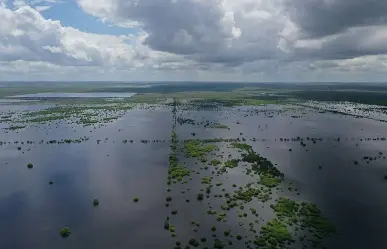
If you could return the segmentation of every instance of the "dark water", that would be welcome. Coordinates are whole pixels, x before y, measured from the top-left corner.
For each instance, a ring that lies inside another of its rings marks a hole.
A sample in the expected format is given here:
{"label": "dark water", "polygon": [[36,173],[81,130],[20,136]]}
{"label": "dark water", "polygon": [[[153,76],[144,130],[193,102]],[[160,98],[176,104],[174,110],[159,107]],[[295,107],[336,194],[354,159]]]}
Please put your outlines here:
{"label": "dark water", "polygon": [[[166,193],[166,183],[170,142],[140,143],[141,139],[154,140],[169,140],[172,123],[171,109],[146,110],[134,109],[116,122],[95,130],[89,127],[77,128],[40,129],[33,127],[16,132],[1,133],[1,140],[10,141],[73,138],[88,136],[89,140],[80,144],[44,144],[22,145],[22,150],[18,152],[16,144],[5,144],[0,149],[0,249],[48,248],[172,248],[176,239],[171,239],[170,233],[163,230],[164,219],[174,207],[180,211],[171,221],[177,228],[178,240],[185,241],[194,236],[211,236],[210,231],[200,229],[198,233],[194,233],[188,223],[193,220],[200,221],[202,227],[210,227],[214,224],[205,213],[208,208],[208,200],[198,203],[195,199],[200,187],[200,176],[187,184],[171,185],[172,193]],[[367,163],[360,159],[365,156],[378,156],[379,151],[387,155],[387,141],[359,141],[360,138],[383,136],[387,133],[386,124],[369,120],[329,114],[318,114],[311,111],[298,110],[294,113],[267,118],[262,112],[252,116],[247,108],[219,112],[199,111],[187,111],[182,114],[186,117],[215,121],[229,126],[231,130],[196,128],[190,125],[178,126],[177,133],[181,139],[192,138],[191,132],[195,132],[197,138],[228,138],[245,137],[255,150],[272,161],[285,174],[286,182],[291,181],[301,192],[300,197],[288,191],[282,194],[315,202],[328,218],[332,220],[340,231],[340,235],[330,238],[329,248],[350,248],[354,249],[375,248],[385,248],[387,244],[387,200],[385,196],[387,181],[383,178],[387,171],[387,161],[383,158]],[[236,169],[226,175],[215,178],[213,182],[222,181],[227,190],[233,183],[242,184],[246,181],[245,175]],[[320,137],[324,140],[315,144],[306,140],[307,147],[300,146],[299,142],[280,142],[279,137]],[[237,218],[235,214],[229,214],[227,224],[214,223],[223,229],[229,228],[243,235],[244,230],[236,225]],[[69,238],[63,240],[59,235],[59,228],[69,226],[72,232]],[[165,198],[168,194],[173,197],[172,207],[165,208]],[[265,220],[269,212],[265,208],[256,207]],[[100,206],[93,207],[92,198],[99,198]],[[220,200],[212,198],[211,205],[216,206],[222,204]],[[240,242],[229,248],[245,248],[244,244]],[[186,166],[196,168],[201,166],[188,161]],[[26,166],[30,162],[35,165],[31,171]],[[141,198],[137,204],[131,200],[136,196]],[[121,143],[124,139],[136,141],[132,143]],[[227,147],[220,145],[220,151],[228,151]],[[302,118],[291,118],[290,115],[300,115]],[[249,138],[256,138],[258,142],[251,142]],[[353,160],[359,161],[358,165],[353,165]],[[47,184],[51,180],[55,181],[53,185]],[[274,106],[264,108],[276,110]],[[333,140],[340,137],[340,143]]]}
{"label": "dark water", "polygon": [[[191,132],[196,132],[196,137],[203,138],[240,138],[245,137],[255,150],[278,165],[279,169],[284,173],[287,181],[293,182],[295,187],[300,188],[301,195],[297,196],[293,193],[284,194],[297,199],[315,202],[328,218],[332,220],[341,233],[328,240],[329,248],[385,248],[387,244],[387,239],[385,235],[387,231],[387,201],[386,197],[387,181],[383,178],[387,173],[387,160],[383,158],[387,153],[387,141],[364,141],[369,137],[387,137],[387,125],[381,122],[325,113],[316,113],[312,111],[298,110],[291,114],[276,116],[270,118],[261,113],[251,116],[245,116],[248,111],[238,110],[225,113],[197,112],[190,112],[184,116],[193,118],[204,116],[204,120],[217,122],[228,125],[231,129],[205,129],[192,127],[178,130],[187,138],[192,138]],[[299,136],[303,138],[310,137],[323,138],[322,142],[303,141],[308,145],[303,148],[299,142],[281,142],[280,138],[295,138]],[[384,153],[375,161],[367,162],[361,159],[365,156],[379,157],[379,152]],[[290,115],[303,116],[302,118],[291,118]],[[249,141],[249,138],[257,138],[257,142]],[[353,160],[357,160],[360,164],[354,165]],[[277,109],[272,106],[264,109]],[[339,137],[341,142],[335,141]]]}
{"label": "dark water", "polygon": [[[159,213],[164,204],[169,151],[169,143],[140,144],[138,139],[170,139],[170,132],[161,132],[165,129],[170,131],[172,119],[169,111],[150,112],[133,110],[126,118],[113,125],[89,134],[96,138],[80,144],[48,145],[22,145],[22,151],[17,151],[16,147],[21,145],[4,145],[0,150],[0,248],[135,248],[153,248],[157,246],[168,247],[170,242],[168,233],[160,233],[165,216]],[[49,134],[25,134],[35,132],[32,128],[14,135],[14,140],[41,139],[52,137],[59,140],[52,130]],[[59,235],[59,229],[64,226],[69,226],[72,232],[70,239],[62,239]],[[71,129],[66,135],[61,129],[62,138],[75,137]],[[97,198],[101,201],[99,207],[93,207],[92,202],[93,198]],[[122,144],[122,139],[134,139],[136,143]],[[104,139],[107,136],[108,141],[97,144],[96,139]],[[29,171],[26,166],[30,161],[35,167]],[[132,201],[135,195],[141,199],[137,204]],[[49,185],[50,180],[54,181],[54,185]],[[83,135],[90,136],[86,130]],[[117,131],[118,126],[122,131]]]}
{"label": "dark water", "polygon": [[55,92],[45,92],[43,93],[26,94],[20,95],[9,96],[7,97],[16,98],[120,98],[131,97],[137,93],[122,93],[116,92],[118,93],[106,92],[97,92],[77,93]]}

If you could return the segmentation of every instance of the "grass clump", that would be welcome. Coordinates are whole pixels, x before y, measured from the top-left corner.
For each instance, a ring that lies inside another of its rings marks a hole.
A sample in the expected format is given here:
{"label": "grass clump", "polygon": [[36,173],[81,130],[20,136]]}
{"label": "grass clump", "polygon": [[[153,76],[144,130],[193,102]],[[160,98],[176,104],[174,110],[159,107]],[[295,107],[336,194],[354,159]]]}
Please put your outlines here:
{"label": "grass clump", "polygon": [[225,163],[225,167],[228,168],[233,168],[237,167],[240,160],[236,159],[231,159],[233,160],[227,160]]}
{"label": "grass clump", "polygon": [[221,241],[219,239],[215,239],[214,243],[213,244],[213,248],[216,249],[223,249],[225,246],[225,244]]}
{"label": "grass clump", "polygon": [[133,200],[136,204],[139,200],[139,197],[134,197]]}
{"label": "grass clump", "polygon": [[13,131],[16,130],[22,129],[26,127],[27,126],[22,126],[12,125],[7,128],[5,129]]}
{"label": "grass clump", "polygon": [[230,128],[226,125],[221,124],[217,123],[215,123],[209,126],[211,128],[225,129],[229,129]]}
{"label": "grass clump", "polygon": [[171,233],[175,233],[176,229],[174,225],[170,225],[168,228],[168,229]]}
{"label": "grass clump", "polygon": [[170,226],[169,221],[169,217],[167,217],[164,223],[164,228],[165,230],[169,230]]}
{"label": "grass clump", "polygon": [[28,169],[32,169],[33,168],[33,164],[32,163],[28,163],[27,166]]}
{"label": "grass clump", "polygon": [[202,193],[198,193],[197,195],[197,199],[198,201],[202,201],[203,199],[204,198]]}
{"label": "grass clump", "polygon": [[92,200],[94,201],[92,202],[94,206],[98,206],[99,204],[99,200],[96,198]]}
{"label": "grass clump", "polygon": [[192,238],[191,238],[188,243],[190,245],[194,247],[198,247],[199,245],[199,243],[196,239]]}
{"label": "grass clump", "polygon": [[226,213],[218,213],[216,216],[216,220],[219,221],[225,220],[226,218]]}
{"label": "grass clump", "polygon": [[212,179],[210,179],[212,178],[207,176],[202,178],[201,179],[201,183],[204,184],[211,184]]}
{"label": "grass clump", "polygon": [[211,165],[216,166],[217,166],[221,164],[221,161],[220,161],[216,159],[212,159],[211,161]]}
{"label": "grass clump", "polygon": [[235,148],[249,152],[252,152],[252,146],[249,145],[244,143],[232,142],[231,144],[233,148]]}
{"label": "grass clump", "polygon": [[65,238],[69,236],[71,232],[69,228],[67,227],[63,227],[60,231],[60,237],[61,235],[64,239]]}
{"label": "grass clump", "polygon": [[207,209],[207,214],[212,215],[214,215],[218,212],[216,210],[210,209],[208,211]]}

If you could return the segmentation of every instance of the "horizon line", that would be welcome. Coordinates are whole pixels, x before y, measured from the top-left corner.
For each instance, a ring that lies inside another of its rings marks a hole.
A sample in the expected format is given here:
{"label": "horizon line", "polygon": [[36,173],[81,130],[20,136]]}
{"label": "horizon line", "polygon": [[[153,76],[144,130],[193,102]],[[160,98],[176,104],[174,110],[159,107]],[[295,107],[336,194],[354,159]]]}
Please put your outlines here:
{"label": "horizon line", "polygon": [[27,80],[0,80],[0,83],[124,83],[128,84],[135,83],[225,83],[248,84],[269,84],[273,83],[292,84],[335,84],[387,84],[387,81],[255,81],[257,82],[249,81],[205,81],[183,80],[162,80],[156,81],[158,80],[149,81],[145,80],[131,81],[107,80],[80,80],[74,81],[52,80],[35,80],[31,81]]}

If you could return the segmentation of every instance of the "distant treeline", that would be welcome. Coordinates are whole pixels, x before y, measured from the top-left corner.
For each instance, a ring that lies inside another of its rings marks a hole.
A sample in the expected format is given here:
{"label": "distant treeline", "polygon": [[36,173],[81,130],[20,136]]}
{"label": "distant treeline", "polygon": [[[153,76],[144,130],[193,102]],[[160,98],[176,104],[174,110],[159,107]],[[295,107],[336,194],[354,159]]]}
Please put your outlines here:
{"label": "distant treeline", "polygon": [[297,91],[295,92],[291,92],[290,95],[296,98],[304,100],[327,101],[346,101],[350,102],[366,104],[375,105],[380,105],[387,106],[387,92],[373,92],[365,91],[367,92],[355,91]]}
{"label": "distant treeline", "polygon": [[93,92],[125,92],[148,93],[171,93],[184,92],[207,91],[227,92],[246,87],[257,87],[264,91],[265,90],[291,90],[308,91],[312,90],[316,91],[343,90],[375,91],[387,91],[387,84],[357,83],[301,83],[245,83],[205,82],[185,82],[179,83],[175,82],[173,83],[157,83],[149,84],[151,87],[130,87],[130,85],[119,87],[105,87],[98,89],[93,89]]}

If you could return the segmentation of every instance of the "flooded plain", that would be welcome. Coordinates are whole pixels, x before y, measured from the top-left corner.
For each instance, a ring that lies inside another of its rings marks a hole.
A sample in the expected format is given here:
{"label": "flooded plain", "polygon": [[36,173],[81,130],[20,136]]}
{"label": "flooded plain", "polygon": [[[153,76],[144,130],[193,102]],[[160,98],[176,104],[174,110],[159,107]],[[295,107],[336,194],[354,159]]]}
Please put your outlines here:
{"label": "flooded plain", "polygon": [[[175,131],[178,139],[179,162],[191,171],[190,178],[185,181],[167,184],[171,152],[171,133],[175,123],[171,106],[163,106],[152,109],[134,108],[112,122],[99,127],[62,123],[51,125],[47,123],[32,124],[18,130],[7,130],[8,124],[4,122],[0,123],[0,248],[22,249],[27,248],[97,248],[176,248],[181,241],[181,248],[186,248],[191,237],[200,242],[200,247],[213,248],[212,240],[232,241],[223,248],[257,248],[247,241],[254,238],[248,226],[258,229],[275,216],[269,206],[280,196],[315,203],[327,219],[331,220],[339,232],[328,237],[323,245],[329,248],[384,248],[387,243],[387,239],[384,235],[387,231],[387,200],[384,196],[387,188],[387,160],[386,123],[373,120],[318,111],[302,107],[268,105],[266,106],[221,108],[217,110],[178,108],[176,112],[177,119]],[[208,162],[216,158],[222,161],[240,157],[240,153],[231,147],[227,139],[234,139],[252,146],[254,151],[272,162],[284,175],[284,181],[270,191],[272,197],[266,202],[253,201],[245,204],[244,209],[227,211],[227,220],[209,215],[209,209],[219,209],[225,202],[224,193],[231,193],[240,186],[257,181],[257,177],[246,173],[247,165],[241,162],[239,167],[228,169],[226,173],[218,173]],[[201,161],[197,158],[187,157],[184,152],[185,142],[190,139],[216,139],[224,139],[212,143],[217,147]],[[8,112],[34,111],[49,107],[45,105],[8,105],[0,106],[3,117]],[[214,186],[207,195],[202,182],[210,177]],[[58,231],[63,227],[70,227],[71,233],[68,238],[62,238]],[[176,231],[164,230],[166,218]],[[93,198],[99,198],[99,206],[93,206]],[[251,215],[250,209],[257,209],[258,216]],[[204,199],[199,201],[198,193],[204,193]],[[34,164],[32,169],[26,168],[29,163]],[[225,235],[229,228],[233,236]],[[70,138],[71,142],[57,143]]]}
{"label": "flooded plain", "polygon": [[45,92],[43,93],[38,93],[28,94],[18,95],[8,96],[8,98],[24,98],[29,99],[29,98],[33,99],[35,98],[39,99],[44,98],[122,98],[131,97],[135,95],[137,93],[129,93],[97,92],[76,93],[54,92]]}

